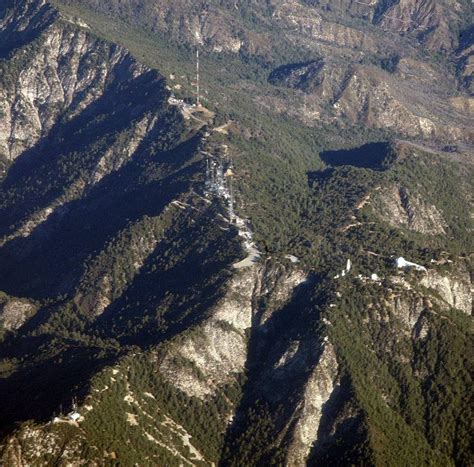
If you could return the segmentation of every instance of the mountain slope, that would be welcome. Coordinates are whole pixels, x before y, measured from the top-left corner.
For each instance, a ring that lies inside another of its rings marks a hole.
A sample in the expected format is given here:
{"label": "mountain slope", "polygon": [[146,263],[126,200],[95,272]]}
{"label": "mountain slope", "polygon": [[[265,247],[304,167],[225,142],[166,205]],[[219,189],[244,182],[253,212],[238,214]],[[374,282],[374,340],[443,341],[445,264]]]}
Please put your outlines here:
{"label": "mountain slope", "polygon": [[[469,96],[453,89],[457,31],[465,27],[462,2],[375,2],[367,14],[357,2],[108,2],[61,2],[55,7],[41,1],[10,2],[0,10],[2,30],[0,146],[2,165],[0,235],[0,366],[1,460],[6,465],[82,464],[159,465],[471,465],[469,403],[473,260],[474,162],[471,147]],[[194,45],[201,46],[205,107],[193,106]],[[419,20],[429,33],[394,24],[387,15]],[[423,46],[443,51],[438,63],[420,53]],[[452,31],[444,22],[445,7],[453,7]],[[402,36],[384,35],[382,27]]]}

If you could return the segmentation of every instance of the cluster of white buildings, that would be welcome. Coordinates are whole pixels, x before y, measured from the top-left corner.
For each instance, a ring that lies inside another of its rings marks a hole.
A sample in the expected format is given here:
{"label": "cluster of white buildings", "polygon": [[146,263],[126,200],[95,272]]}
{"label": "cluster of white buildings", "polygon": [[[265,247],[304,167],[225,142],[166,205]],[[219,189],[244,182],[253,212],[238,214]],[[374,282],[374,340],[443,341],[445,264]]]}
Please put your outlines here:
{"label": "cluster of white buildings", "polygon": [[344,277],[350,272],[352,267],[352,263],[350,259],[347,259],[346,267],[340,273],[335,276],[334,275],[334,279],[338,279],[342,277]]}
{"label": "cluster of white buildings", "polygon": [[234,207],[234,202],[232,182],[233,174],[232,165],[231,161],[227,163],[221,160],[212,158],[208,158],[206,161],[206,171],[205,190],[206,194],[213,194],[226,200],[228,209],[229,218],[232,222],[235,218]]}
{"label": "cluster of white buildings", "polygon": [[[424,266],[408,261],[402,257],[397,257],[394,262],[397,268],[403,270],[412,269],[423,272],[427,272],[427,270]],[[352,263],[350,259],[348,259],[345,268],[338,274],[334,276],[334,279],[338,279],[344,277],[351,271],[352,267]],[[370,280],[374,282],[380,283],[381,279],[377,273],[371,273],[370,277],[366,277],[359,274],[357,277],[364,282]]]}
{"label": "cluster of white buildings", "polygon": [[59,416],[55,416],[53,419],[53,423],[72,423],[70,422],[76,423],[81,422],[84,418],[80,413],[78,410],[77,403],[75,399],[76,398],[73,398],[72,405],[72,410],[65,415],[62,414],[62,409],[59,411],[61,412]]}

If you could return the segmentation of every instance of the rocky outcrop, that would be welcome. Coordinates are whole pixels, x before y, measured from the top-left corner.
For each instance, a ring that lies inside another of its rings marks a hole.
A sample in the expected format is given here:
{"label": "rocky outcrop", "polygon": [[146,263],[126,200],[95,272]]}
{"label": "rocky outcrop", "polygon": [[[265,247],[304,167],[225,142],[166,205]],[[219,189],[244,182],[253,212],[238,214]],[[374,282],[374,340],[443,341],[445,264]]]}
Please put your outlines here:
{"label": "rocky outcrop", "polygon": [[[370,27],[362,30],[363,22],[394,34],[409,34],[426,47],[435,50],[441,48],[448,51],[457,45],[457,36],[450,24],[462,25],[468,7],[459,0],[444,0],[437,2],[430,0],[404,0],[399,2],[382,0],[363,2],[355,2],[351,0],[324,1],[304,0],[274,0],[269,4],[257,2],[215,1],[201,1],[193,2],[189,0],[146,2],[133,1],[127,2],[110,1],[107,7],[97,0],[83,0],[82,3],[103,13],[121,17],[137,25],[165,33],[173,39],[204,47],[215,52],[238,52],[242,50],[252,53],[270,53],[270,34],[267,30],[278,25],[289,40],[297,40],[295,32],[308,39],[346,45],[350,43],[353,48],[367,47],[374,48],[380,40]],[[249,12],[260,27],[253,31],[248,22]],[[387,37],[386,43],[391,43]]]}
{"label": "rocky outcrop", "polygon": [[332,21],[325,17],[315,8],[308,8],[308,6],[292,1],[284,1],[276,8],[273,17],[279,24],[283,26],[283,30],[287,33],[290,41],[300,41],[301,39],[296,36],[295,32],[302,36],[305,43],[315,40],[324,44],[343,45],[352,49],[368,48],[372,50],[377,48],[375,36],[365,33],[361,30],[347,26],[336,21]]}
{"label": "rocky outcrop", "polygon": [[0,240],[0,246],[7,242],[19,237],[27,237],[39,226],[48,220],[52,214],[58,211],[69,202],[79,199],[87,193],[93,186],[97,184],[107,175],[120,169],[134,154],[140,144],[158,119],[154,116],[147,116],[139,121],[132,124],[130,139],[125,143],[120,139],[111,144],[104,154],[99,158],[94,168],[88,173],[84,173],[82,177],[64,188],[63,193],[53,200],[49,202],[47,206],[39,209],[31,214],[20,224],[16,230]]}
{"label": "rocky outcrop", "polygon": [[[11,218],[10,228],[0,240],[1,245],[18,238],[26,237],[57,214],[66,213],[68,204],[85,196],[109,175],[118,171],[135,156],[153,132],[157,132],[163,125],[163,110],[173,116],[176,110],[166,106],[167,91],[160,75],[133,59],[126,49],[102,40],[93,35],[85,24],[77,20],[73,24],[42,1],[30,1],[25,11],[17,3],[11,17],[8,13],[3,19],[7,43],[13,46],[8,61],[3,62],[0,83],[0,158],[13,164],[16,177],[7,178],[8,188],[2,189],[3,206]],[[39,182],[27,194],[14,184],[21,184],[21,178],[29,178],[27,171],[15,171],[16,167],[25,157],[29,162],[30,169],[46,178],[54,178],[47,183]],[[14,38],[23,33],[31,16],[36,17],[35,37],[15,48],[17,43]],[[78,154],[82,155],[82,170],[73,174],[68,172],[71,162]],[[103,133],[94,133],[92,121],[103,126]],[[48,12],[49,21],[39,21]],[[44,148],[56,148],[53,152]]]}
{"label": "rocky outcrop", "polygon": [[255,323],[264,328],[274,312],[282,308],[292,297],[298,287],[307,281],[308,275],[302,269],[296,268],[287,270],[281,266],[279,267],[272,267],[265,269],[259,278],[258,287],[258,295],[266,300],[264,309],[257,313]]}
{"label": "rocky outcrop", "polygon": [[428,288],[428,293],[417,290],[417,284],[398,276],[391,279],[392,283],[398,286],[387,298],[386,303],[392,316],[396,318],[406,333],[417,338],[424,338],[428,330],[428,324],[424,315],[425,311],[432,312],[434,303],[446,312],[451,308],[457,309],[468,315],[472,315],[473,303],[473,290],[469,272],[443,273],[431,268],[424,273],[419,281],[419,285]]}
{"label": "rocky outcrop", "polygon": [[[44,29],[37,40],[42,53],[38,53],[34,50],[28,50],[21,54],[14,54],[10,59],[8,66],[8,82],[4,77],[0,90],[0,112],[2,116],[0,131],[0,154],[8,159],[13,160],[36,143],[49,132],[60,117],[66,121],[70,120],[93,102],[100,98],[112,81],[117,79],[125,81],[146,72],[146,67],[132,60],[126,50],[95,38],[85,28],[71,27],[65,22],[57,20]],[[23,25],[12,23],[5,27],[18,28]],[[47,2],[38,2],[43,10]],[[26,59],[27,65],[21,65]]]}
{"label": "rocky outcrop", "polygon": [[469,273],[460,271],[455,273],[441,273],[431,268],[426,275],[421,279],[420,284],[437,292],[447,305],[463,312],[468,315],[471,315],[473,310],[473,285]]}
{"label": "rocky outcrop", "polygon": [[[245,369],[247,363],[248,339],[246,332],[254,325],[263,325],[274,310],[279,308],[290,298],[293,291],[306,277],[299,270],[287,271],[279,267],[269,267],[256,264],[255,265],[235,273],[227,285],[225,294],[210,311],[211,317],[190,332],[188,337],[183,337],[173,344],[160,364],[160,371],[168,381],[189,395],[203,399],[207,396],[215,394],[217,390]],[[257,303],[264,296],[267,304],[264,315],[258,310]],[[183,364],[183,360],[189,364]]]}
{"label": "rocky outcrop", "polygon": [[322,84],[324,77],[322,72],[324,68],[324,62],[323,58],[318,60],[314,60],[307,63],[282,66],[271,73],[269,77],[269,82],[275,85],[284,85],[291,88],[297,89],[301,89],[307,92],[313,91]]}
{"label": "rocky outcrop", "polygon": [[393,185],[385,189],[378,191],[373,205],[377,215],[394,227],[403,227],[418,232],[429,235],[445,235],[447,226],[446,222],[441,213],[436,206],[427,202],[418,195],[411,194],[408,189],[402,186]]}
{"label": "rocky outcrop", "polygon": [[0,294],[0,328],[9,331],[13,331],[18,329],[37,311],[37,306],[32,303],[28,300],[4,296]]}
{"label": "rocky outcrop", "polygon": [[37,0],[21,2],[17,2],[10,0],[5,0],[0,7],[0,56],[7,56],[22,45],[36,38],[42,31],[53,23],[58,17],[58,12],[49,6],[46,0]]}
{"label": "rocky outcrop", "polygon": [[[441,1],[425,0],[419,1],[407,0],[403,0],[396,2],[388,2],[381,0],[377,2],[377,13],[374,18],[374,22],[393,31],[404,33],[413,33],[417,35],[418,40],[426,45],[429,49],[437,51],[443,50],[448,52],[457,46],[457,38],[450,25],[455,24],[461,24],[462,20],[462,15],[466,7],[463,3],[457,0],[447,0]],[[381,5],[388,5],[385,9]]]}
{"label": "rocky outcrop", "polygon": [[287,466],[301,466],[306,465],[312,446],[318,441],[318,433],[324,407],[338,386],[339,368],[334,349],[331,343],[327,341],[323,346],[319,361],[313,369],[304,387],[304,391],[300,400],[294,419],[295,424],[288,449]]}
{"label": "rocky outcrop", "polygon": [[[428,331],[423,321],[423,312],[431,307],[429,300],[413,290],[405,281],[399,281],[394,278],[393,282],[402,286],[402,289],[397,289],[386,299],[384,310],[380,310],[380,316],[383,321],[394,319],[401,327],[402,332],[407,336],[423,339]],[[384,314],[387,310],[390,314]]]}
{"label": "rocky outcrop", "polygon": [[24,428],[18,435],[10,438],[5,446],[2,446],[2,461],[7,465],[14,467],[21,467],[40,464],[45,457],[53,458],[60,457],[64,459],[73,459],[77,465],[85,461],[81,457],[81,452],[84,447],[84,440],[79,435],[64,443],[61,433],[53,429],[47,431],[41,426],[30,426]]}
{"label": "rocky outcrop", "polygon": [[[310,64],[288,65],[275,70],[270,76],[271,83],[300,89],[310,94],[304,98],[304,107],[293,114],[311,124],[322,121],[330,122],[337,121],[344,126],[363,125],[375,128],[386,128],[411,137],[416,137],[471,141],[474,136],[469,125],[471,110],[464,105],[459,105],[455,99],[446,99],[445,79],[441,78],[429,65],[409,59],[400,60],[395,71],[389,71],[373,66],[342,63],[328,56]],[[291,104],[270,99],[269,103],[278,108],[292,109]]]}
{"label": "rocky outcrop", "polygon": [[346,15],[370,22],[385,31],[401,34],[411,34],[421,43],[432,50],[442,50],[449,51],[456,46],[458,38],[450,24],[463,24],[463,14],[467,13],[468,6],[459,0],[443,0],[439,1],[427,0],[402,0],[398,1],[392,0],[359,1],[345,0],[332,1],[328,0],[317,1],[311,0],[303,0],[303,2],[314,6],[318,5],[324,10],[334,11],[339,16]]}
{"label": "rocky outcrop", "polygon": [[252,323],[253,297],[255,282],[258,272],[256,267],[252,267],[235,274],[226,287],[226,293],[216,306],[211,311],[211,317],[201,325],[189,332],[189,336],[183,337],[178,342],[174,343],[161,362],[159,370],[168,381],[190,396],[203,399],[207,396],[215,394],[219,387],[231,381],[234,376],[242,372],[245,367],[247,352],[247,338],[244,332],[250,328]]}

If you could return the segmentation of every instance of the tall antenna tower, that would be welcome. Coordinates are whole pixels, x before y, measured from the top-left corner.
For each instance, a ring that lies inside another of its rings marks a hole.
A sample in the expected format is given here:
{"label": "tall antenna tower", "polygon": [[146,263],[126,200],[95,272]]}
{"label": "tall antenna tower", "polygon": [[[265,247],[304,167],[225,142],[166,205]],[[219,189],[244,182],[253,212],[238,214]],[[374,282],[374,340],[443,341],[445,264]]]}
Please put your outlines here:
{"label": "tall antenna tower", "polygon": [[209,189],[211,186],[211,170],[209,158],[206,158],[206,176],[205,185],[206,189]]}
{"label": "tall antenna tower", "polygon": [[196,104],[197,106],[201,106],[200,92],[200,70],[199,55],[199,51],[197,48],[196,53]]}
{"label": "tall antenna tower", "polygon": [[229,217],[231,222],[235,221],[234,220],[234,200],[233,185],[232,176],[230,176],[229,179]]}
{"label": "tall antenna tower", "polygon": [[232,161],[230,159],[230,164],[225,174],[226,180],[227,178],[227,184],[229,196],[229,217],[231,221],[231,223],[234,219],[234,203],[233,182],[233,178],[234,174],[232,169],[233,167]]}

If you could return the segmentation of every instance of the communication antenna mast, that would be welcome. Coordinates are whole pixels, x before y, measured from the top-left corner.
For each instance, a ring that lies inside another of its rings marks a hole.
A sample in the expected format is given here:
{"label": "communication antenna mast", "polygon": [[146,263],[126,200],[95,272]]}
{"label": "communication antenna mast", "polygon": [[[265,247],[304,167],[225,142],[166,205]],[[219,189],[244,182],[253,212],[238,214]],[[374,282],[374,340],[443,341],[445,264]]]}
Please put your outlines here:
{"label": "communication antenna mast", "polygon": [[199,106],[201,105],[200,94],[200,70],[199,55],[199,51],[197,48],[196,53],[196,105]]}
{"label": "communication antenna mast", "polygon": [[231,160],[230,159],[230,164],[225,174],[226,180],[227,178],[227,182],[229,197],[229,217],[232,222],[234,219],[234,203],[233,182],[233,178],[234,174],[232,168],[233,170],[233,165]]}
{"label": "communication antenna mast", "polygon": [[231,223],[234,219],[234,199],[233,186],[232,177],[233,176],[229,177],[229,217],[231,221]]}
{"label": "communication antenna mast", "polygon": [[206,178],[205,183],[206,189],[209,189],[211,186],[211,170],[209,158],[206,158]]}

